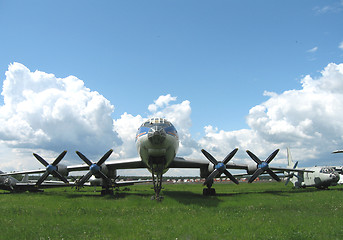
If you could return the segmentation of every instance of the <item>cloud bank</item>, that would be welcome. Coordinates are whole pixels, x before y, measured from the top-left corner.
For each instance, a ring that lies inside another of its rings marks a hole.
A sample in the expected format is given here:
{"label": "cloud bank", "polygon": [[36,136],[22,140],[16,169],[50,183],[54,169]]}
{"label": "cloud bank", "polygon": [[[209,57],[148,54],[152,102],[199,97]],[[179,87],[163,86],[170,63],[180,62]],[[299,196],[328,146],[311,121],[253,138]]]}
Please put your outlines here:
{"label": "cloud bank", "polygon": [[[256,152],[267,157],[270,152],[275,148],[279,148],[284,149],[289,146],[296,153],[292,156],[297,156],[302,162],[325,157],[333,150],[337,148],[343,147],[343,118],[342,114],[343,108],[343,64],[338,64],[331,63],[321,73],[320,78],[314,79],[308,75],[303,78],[301,82],[301,89],[297,90],[289,90],[279,94],[271,92],[263,93],[270,98],[268,100],[250,109],[249,113],[246,119],[250,129],[241,130],[230,132],[220,131],[211,126],[205,128],[206,137],[201,140],[202,145],[208,144],[212,142],[212,147],[217,148],[221,142],[228,143],[233,146],[240,146],[244,149],[252,149]],[[323,161],[323,165],[328,164]]]}
{"label": "cloud bank", "polygon": [[65,78],[58,78],[53,75],[38,71],[32,72],[22,64],[18,63],[14,63],[9,66],[3,85],[2,95],[4,99],[4,105],[0,107],[0,140],[4,143],[13,148],[37,148],[46,150],[61,151],[65,149],[75,149],[86,150],[95,155],[97,148],[103,150],[122,143],[113,128],[113,121],[111,117],[114,107],[109,101],[97,92],[91,90],[85,87],[83,81],[73,76]]}
{"label": "cloud bank", "polygon": [[[114,158],[125,158],[137,156],[134,140],[137,129],[144,120],[150,117],[164,117],[171,121],[178,130],[180,137],[180,149],[178,155],[196,158],[202,157],[200,149],[205,148],[219,159],[223,157],[237,146],[241,149],[235,157],[235,162],[246,162],[251,161],[245,153],[246,148],[265,159],[276,148],[283,149],[273,163],[285,164],[285,147],[291,147],[294,158],[309,165],[314,161],[319,161],[329,155],[332,150],[343,147],[343,69],[343,64],[337,64],[331,63],[322,70],[320,77],[314,78],[308,75],[302,79],[300,89],[287,90],[281,93],[265,92],[264,95],[269,97],[268,100],[251,108],[246,118],[249,128],[232,131],[227,131],[211,126],[204,126],[203,138],[196,140],[191,136],[190,129],[192,124],[191,113],[191,103],[187,100],[179,101],[176,97],[169,94],[160,96],[147,107],[149,112],[147,116],[135,115],[125,113],[118,119],[111,119],[114,107],[104,96],[85,87],[83,81],[73,76],[58,78],[53,75],[38,71],[32,72],[22,64],[14,63],[9,66],[3,85],[2,95],[4,99],[4,105],[0,106],[0,146],[17,151],[21,149],[44,150],[58,153],[65,149],[73,151],[80,150],[98,156],[110,148],[115,150]],[[0,166],[14,169],[18,168],[18,162],[5,163],[1,160]],[[331,164],[341,165],[336,162],[323,162],[322,165]]]}

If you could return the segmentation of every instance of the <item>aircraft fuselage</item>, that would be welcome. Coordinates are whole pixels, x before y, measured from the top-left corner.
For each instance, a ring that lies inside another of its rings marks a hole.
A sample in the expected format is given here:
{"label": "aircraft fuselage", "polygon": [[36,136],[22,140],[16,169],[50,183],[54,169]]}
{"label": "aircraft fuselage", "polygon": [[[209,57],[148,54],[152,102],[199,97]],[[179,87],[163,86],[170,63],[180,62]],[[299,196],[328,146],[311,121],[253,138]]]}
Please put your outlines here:
{"label": "aircraft fuselage", "polygon": [[150,172],[153,168],[155,173],[164,174],[168,169],[168,167],[175,157],[177,153],[179,145],[179,139],[178,134],[174,126],[168,121],[164,119],[160,118],[152,118],[142,124],[138,130],[136,137],[136,145],[139,156],[147,167]]}
{"label": "aircraft fuselage", "polygon": [[295,177],[291,180],[296,187],[309,187],[326,188],[330,186],[335,186],[339,180],[340,179],[339,175],[333,168],[329,167],[313,167],[309,168],[306,168],[306,170],[314,171],[312,172],[307,172],[299,173],[299,176],[303,179],[299,179]]}

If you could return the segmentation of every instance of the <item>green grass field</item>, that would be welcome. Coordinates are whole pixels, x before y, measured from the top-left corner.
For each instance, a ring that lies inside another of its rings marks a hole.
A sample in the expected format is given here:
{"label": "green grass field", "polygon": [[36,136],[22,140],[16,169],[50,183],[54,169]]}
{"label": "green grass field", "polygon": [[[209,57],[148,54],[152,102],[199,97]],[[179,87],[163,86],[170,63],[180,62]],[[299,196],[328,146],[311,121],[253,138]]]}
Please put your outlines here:
{"label": "green grass field", "polygon": [[293,189],[281,183],[264,183],[242,184],[238,186],[231,184],[214,184],[218,196],[202,197],[202,184],[187,184],[165,185],[162,193],[165,198],[162,202],[151,201],[150,197],[154,194],[151,185],[138,185],[116,192],[115,196],[100,196],[99,192],[94,193],[92,188],[85,188],[78,192],[72,189],[51,189],[41,193],[8,194],[0,191],[0,239],[331,239],[343,239],[343,187],[333,187],[329,190],[303,189]]}

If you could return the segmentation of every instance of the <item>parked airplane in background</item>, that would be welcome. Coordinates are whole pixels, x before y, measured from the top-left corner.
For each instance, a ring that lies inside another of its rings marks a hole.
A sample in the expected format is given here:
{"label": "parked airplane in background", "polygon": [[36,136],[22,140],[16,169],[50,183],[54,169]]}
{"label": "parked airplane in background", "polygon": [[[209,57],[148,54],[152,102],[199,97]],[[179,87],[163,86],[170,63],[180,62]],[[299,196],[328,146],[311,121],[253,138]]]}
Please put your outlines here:
{"label": "parked airplane in background", "polygon": [[40,188],[38,188],[36,187],[36,183],[28,180],[28,176],[27,173],[21,181],[20,181],[15,178],[12,177],[7,175],[1,171],[0,172],[1,176],[0,177],[0,189],[3,190],[7,190],[11,192],[22,192],[29,191],[33,192],[42,191],[39,189],[42,188],[62,187],[66,186],[64,182],[58,181],[47,181],[41,184]]}
{"label": "parked airplane in background", "polygon": [[113,160],[105,162],[111,154],[112,150],[108,151],[99,161],[95,163],[91,161],[81,153],[77,151],[77,155],[87,164],[68,166],[59,164],[66,152],[62,152],[51,165],[35,153],[34,156],[47,168],[44,170],[37,170],[17,172],[10,174],[43,173],[43,174],[36,184],[38,188],[50,174],[67,183],[66,177],[70,171],[87,171],[89,172],[76,182],[77,186],[81,187],[89,180],[92,175],[103,180],[103,193],[109,192],[113,186],[113,182],[116,177],[116,169],[127,169],[146,168],[151,172],[155,194],[152,199],[161,200],[160,193],[162,186],[162,175],[167,172],[169,168],[200,168],[200,177],[206,178],[204,185],[208,187],[203,189],[203,195],[214,195],[216,191],[212,187],[213,183],[213,179],[219,177],[224,174],[233,182],[238,184],[237,179],[226,169],[242,169],[246,170],[248,175],[253,175],[248,182],[253,182],[260,174],[267,173],[277,181],[282,181],[272,170],[280,171],[305,172],[308,170],[270,167],[269,164],[277,154],[279,150],[274,151],[265,161],[262,161],[251,152],[247,151],[248,155],[254,160],[256,164],[240,164],[229,163],[238,150],[237,148],[227,155],[223,161],[218,161],[209,153],[203,149],[202,152],[208,160],[200,159],[189,159],[176,157],[179,145],[179,138],[176,130],[172,123],[162,118],[151,118],[142,124],[139,128],[136,137],[136,145],[139,157],[130,159]]}
{"label": "parked airplane in background", "polygon": [[[7,175],[0,170],[1,177],[0,175],[0,190],[6,190],[12,192],[23,192],[27,191],[34,192],[38,192],[43,191],[40,189],[51,188],[71,186],[79,187],[77,179],[75,182],[69,182],[67,186],[63,181],[45,181],[37,185],[38,181],[33,180],[29,180],[27,173],[21,181],[17,180],[17,179]],[[132,185],[138,183],[142,183],[151,182],[150,180],[146,180],[116,181],[116,178],[113,182],[113,187],[120,187]],[[101,178],[94,178],[89,179],[83,186],[91,186],[95,187],[104,185]]]}
{"label": "parked airplane in background", "polygon": [[333,167],[315,167],[305,168],[308,172],[299,172],[297,173],[293,171],[297,169],[298,161],[294,164],[292,158],[289,148],[287,148],[288,167],[293,167],[293,170],[290,171],[285,171],[285,176],[287,177],[286,181],[286,185],[291,181],[295,187],[299,188],[300,187],[315,187],[321,189],[325,189],[331,186],[336,186],[340,178],[339,174],[335,170]]}
{"label": "parked airplane in background", "polygon": [[[339,179],[338,184],[343,184],[343,166],[333,166],[333,168],[334,168],[336,172],[340,174],[340,181]],[[334,154],[339,153],[343,153],[343,150],[338,150],[331,152]]]}

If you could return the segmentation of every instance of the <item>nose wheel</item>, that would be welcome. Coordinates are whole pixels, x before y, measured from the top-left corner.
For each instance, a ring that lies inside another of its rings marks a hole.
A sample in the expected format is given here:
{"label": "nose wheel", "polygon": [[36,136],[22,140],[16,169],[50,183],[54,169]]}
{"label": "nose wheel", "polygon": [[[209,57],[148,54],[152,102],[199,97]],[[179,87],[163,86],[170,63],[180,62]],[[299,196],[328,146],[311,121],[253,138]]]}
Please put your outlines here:
{"label": "nose wheel", "polygon": [[154,189],[155,195],[151,197],[151,200],[155,200],[160,201],[163,199],[163,196],[160,196],[160,194],[162,187],[162,179],[163,171],[162,173],[161,169],[164,169],[164,165],[156,164],[157,165],[153,165],[153,167],[151,170],[153,183],[153,187]]}
{"label": "nose wheel", "polygon": [[160,192],[162,188],[162,174],[157,174],[155,175],[153,170],[152,174],[154,189],[155,195],[151,197],[151,200],[155,200],[160,201],[163,199],[163,196],[160,196]]}

